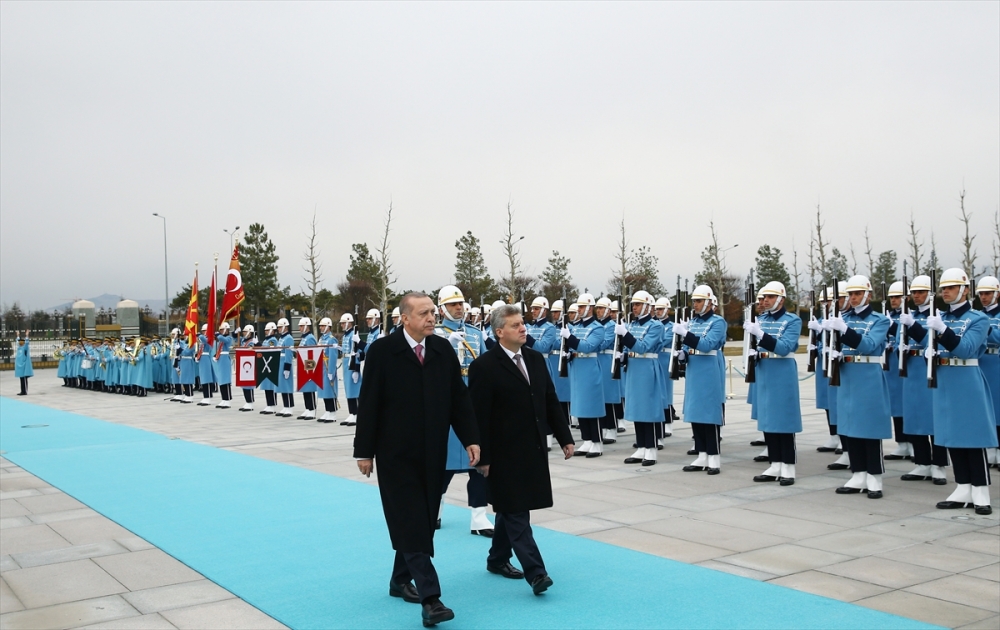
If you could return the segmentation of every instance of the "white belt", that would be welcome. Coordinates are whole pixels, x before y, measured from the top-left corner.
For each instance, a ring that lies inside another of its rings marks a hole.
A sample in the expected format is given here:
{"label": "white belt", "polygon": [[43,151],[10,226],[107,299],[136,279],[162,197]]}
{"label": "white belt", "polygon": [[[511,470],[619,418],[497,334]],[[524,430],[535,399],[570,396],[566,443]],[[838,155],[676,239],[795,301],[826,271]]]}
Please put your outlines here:
{"label": "white belt", "polygon": [[599,355],[596,351],[591,353],[579,353],[575,354],[576,358],[595,358]]}
{"label": "white belt", "polygon": [[552,356],[558,356],[562,353],[558,350],[554,351],[551,351],[550,354]]}
{"label": "white belt", "polygon": [[653,359],[659,359],[659,353],[642,353],[642,354],[630,352],[627,354],[630,358]]}
{"label": "white belt", "polygon": [[181,359],[189,360],[193,360],[193,357],[187,356],[182,356]]}
{"label": "white belt", "polygon": [[1000,348],[987,348],[985,352],[985,354],[993,355],[997,355],[1000,354]]}
{"label": "white belt", "polygon": [[229,354],[229,352],[225,351],[219,353],[219,356],[228,356]]}
{"label": "white belt", "polygon": [[937,360],[939,365],[944,366],[978,366],[979,363],[978,359],[970,359],[950,358],[938,357]]}
{"label": "white belt", "polygon": [[693,356],[713,356],[717,355],[717,350],[703,351],[694,350],[691,350],[686,353]]}
{"label": "white belt", "polygon": [[755,358],[762,359],[792,359],[795,358],[791,355],[784,356],[773,352],[758,352]]}
{"label": "white belt", "polygon": [[614,355],[614,351],[613,349],[609,349],[607,350],[603,350],[599,353],[602,354]]}
{"label": "white belt", "polygon": [[881,364],[882,360],[882,356],[856,355],[843,355],[843,361],[846,363],[858,363]]}

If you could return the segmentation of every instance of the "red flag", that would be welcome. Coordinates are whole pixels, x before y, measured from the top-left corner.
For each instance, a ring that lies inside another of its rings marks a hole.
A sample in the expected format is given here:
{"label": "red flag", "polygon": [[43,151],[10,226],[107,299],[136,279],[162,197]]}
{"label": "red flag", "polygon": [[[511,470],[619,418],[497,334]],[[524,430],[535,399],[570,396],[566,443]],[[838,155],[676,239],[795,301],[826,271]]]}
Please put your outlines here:
{"label": "red flag", "polygon": [[234,247],[231,258],[230,265],[227,275],[225,293],[223,298],[220,322],[239,317],[240,307],[245,300],[245,296],[239,259],[238,246],[238,242]]}
{"label": "red flag", "polygon": [[305,348],[303,349],[296,349],[298,380],[298,386],[297,388],[300,392],[306,384],[313,381],[319,388],[323,387],[322,377],[323,363],[323,348]]}
{"label": "red flag", "polygon": [[245,348],[238,348],[235,350],[236,358],[236,374],[235,385],[238,387],[256,387],[256,348],[250,347]]}
{"label": "red flag", "polygon": [[196,270],[192,286],[192,292],[190,297],[185,320],[184,332],[189,347],[194,347],[198,333],[198,275]]}
{"label": "red flag", "polygon": [[207,326],[207,343],[211,346],[215,341],[216,318],[217,314],[216,301],[217,288],[216,283],[216,271],[214,268],[211,284],[210,293],[208,299]]}

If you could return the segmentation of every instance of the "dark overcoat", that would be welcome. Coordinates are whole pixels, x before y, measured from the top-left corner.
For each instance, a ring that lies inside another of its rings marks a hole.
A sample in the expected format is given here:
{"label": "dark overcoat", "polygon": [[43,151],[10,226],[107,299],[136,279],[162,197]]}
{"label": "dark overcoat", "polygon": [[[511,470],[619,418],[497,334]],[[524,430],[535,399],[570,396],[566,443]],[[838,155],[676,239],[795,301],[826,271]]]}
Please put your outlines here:
{"label": "dark overcoat", "polygon": [[553,502],[548,460],[546,432],[549,427],[561,446],[574,443],[560,404],[543,355],[527,347],[520,348],[530,380],[530,385],[501,346],[497,344],[471,364],[469,371],[469,385],[480,433],[481,465],[490,465],[487,479],[490,492],[490,501],[496,512],[520,512],[551,507]]}
{"label": "dark overcoat", "polygon": [[450,426],[464,445],[478,444],[479,436],[467,387],[463,381],[457,357],[448,340],[431,335],[425,339],[424,363],[422,367],[400,328],[388,336],[377,340],[368,347],[359,401],[353,456],[364,459],[374,458],[382,503],[393,549],[404,552],[421,552],[433,555],[433,537],[441,496]]}

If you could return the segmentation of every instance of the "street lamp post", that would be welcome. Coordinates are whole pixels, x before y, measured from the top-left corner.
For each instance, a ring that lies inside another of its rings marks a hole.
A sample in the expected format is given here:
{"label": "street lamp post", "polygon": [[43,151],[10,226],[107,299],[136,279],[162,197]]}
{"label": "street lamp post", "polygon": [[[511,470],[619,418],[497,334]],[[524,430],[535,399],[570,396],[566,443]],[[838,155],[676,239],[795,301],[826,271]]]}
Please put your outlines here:
{"label": "street lamp post", "polygon": [[724,281],[725,257],[725,253],[739,246],[738,243],[719,251],[721,258],[719,266],[719,271],[720,275],[718,285],[719,283],[720,299],[720,307],[723,317],[725,313],[726,297],[726,293],[723,285]]}
{"label": "street lamp post", "polygon": [[164,336],[169,335],[169,294],[168,275],[167,252],[167,240],[166,217],[158,213],[153,212],[152,215],[162,219],[163,223],[164,245],[164,264],[165,286],[164,322],[164,328],[163,332]]}
{"label": "street lamp post", "polygon": [[239,226],[237,226],[231,230],[225,229],[222,230],[229,235],[230,239],[230,246],[229,251],[231,256],[233,250],[235,233],[239,230]]}

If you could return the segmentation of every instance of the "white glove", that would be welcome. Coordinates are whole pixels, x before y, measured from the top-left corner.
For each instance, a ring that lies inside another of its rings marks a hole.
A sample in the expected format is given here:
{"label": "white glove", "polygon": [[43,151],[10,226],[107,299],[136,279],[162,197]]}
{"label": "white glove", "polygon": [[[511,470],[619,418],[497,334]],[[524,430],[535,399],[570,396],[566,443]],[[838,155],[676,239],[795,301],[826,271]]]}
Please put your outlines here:
{"label": "white glove", "polygon": [[932,348],[934,347],[929,347],[925,349],[924,356],[927,360],[933,360],[934,356],[938,353]]}
{"label": "white glove", "polygon": [[810,351],[817,350],[818,346],[817,346],[814,344],[808,344],[807,346],[807,350]]}
{"label": "white glove", "polygon": [[940,334],[944,333],[947,327],[939,315],[930,315],[926,321],[927,325],[937,333]]}
{"label": "white glove", "polygon": [[757,355],[757,351],[753,349],[749,349],[748,352],[748,357],[754,357]]}
{"label": "white glove", "polygon": [[562,327],[560,330],[560,337],[564,339],[568,339],[571,335],[571,333],[568,327]]}
{"label": "white glove", "polygon": [[841,317],[832,317],[827,320],[825,320],[825,324],[829,324],[829,330],[835,331],[839,333],[844,333],[847,329],[847,325]]}
{"label": "white glove", "polygon": [[290,378],[291,372],[290,370],[284,370],[283,373],[284,378],[287,380]]}
{"label": "white glove", "polygon": [[823,331],[823,325],[817,320],[809,320],[807,326],[809,330],[819,333]]}
{"label": "white glove", "polygon": [[829,353],[831,359],[836,360],[840,359],[843,355],[841,352],[834,349],[831,349]]}
{"label": "white glove", "polygon": [[916,322],[912,314],[908,312],[900,313],[899,323],[907,327],[911,326]]}
{"label": "white glove", "polygon": [[327,374],[328,378],[328,381],[332,383],[336,381],[336,375],[334,374]]}
{"label": "white glove", "polygon": [[686,351],[682,350],[673,350],[672,352],[677,361],[682,361],[686,359],[687,355]]}
{"label": "white glove", "polygon": [[743,327],[745,331],[755,336],[759,339],[763,337],[764,333],[761,326],[758,322],[748,320],[744,322]]}
{"label": "white glove", "polygon": [[618,336],[624,336],[628,332],[628,328],[624,324],[620,323],[615,323],[615,334]]}
{"label": "white glove", "polygon": [[910,348],[911,347],[907,344],[901,344],[899,348],[903,353],[906,353]]}
{"label": "white glove", "polygon": [[678,322],[674,324],[673,330],[674,334],[682,337],[686,336],[689,331],[688,325],[684,322]]}
{"label": "white glove", "polygon": [[360,375],[360,373],[358,372],[352,372],[352,382],[354,383],[358,383]]}
{"label": "white glove", "polygon": [[352,337],[352,342],[357,343],[361,341],[361,337],[360,336],[356,331]]}
{"label": "white glove", "polygon": [[450,333],[448,338],[450,342],[458,343],[464,340],[465,336],[464,331],[455,331]]}

